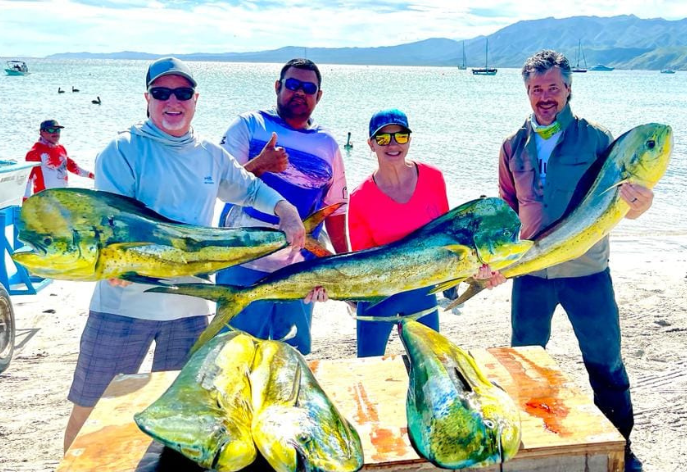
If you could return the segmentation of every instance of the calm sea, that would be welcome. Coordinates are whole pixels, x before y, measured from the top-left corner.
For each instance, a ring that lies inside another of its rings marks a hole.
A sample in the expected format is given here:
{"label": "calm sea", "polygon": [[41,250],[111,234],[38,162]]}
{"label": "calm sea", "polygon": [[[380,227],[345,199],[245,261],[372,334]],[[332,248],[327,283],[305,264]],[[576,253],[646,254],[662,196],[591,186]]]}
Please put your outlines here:
{"label": "calm sea", "polygon": [[[333,130],[342,146],[346,141],[347,132],[351,132],[353,148],[344,154],[350,190],[356,186],[374,169],[375,161],[365,143],[368,119],[373,112],[384,107],[399,107],[408,114],[414,134],[410,157],[436,165],[445,172],[451,206],[482,195],[497,195],[497,157],[502,140],[520,126],[531,110],[517,69],[501,69],[494,77],[475,77],[468,71],[446,68],[321,65],[323,97],[315,112],[315,119]],[[61,142],[81,165],[92,169],[96,154],[120,131],[145,118],[144,83],[147,61],[98,60],[62,61],[37,59],[28,62],[32,75],[24,77],[0,76],[0,159],[22,159],[37,137],[37,126],[42,119],[55,118],[65,125]],[[613,234],[632,236],[666,234],[687,236],[687,72],[669,75],[646,71],[615,71],[574,74],[572,106],[574,113],[605,125],[616,136],[637,125],[654,121],[673,126],[675,145],[669,170],[657,187],[654,207],[638,221],[623,221]],[[193,62],[191,66],[199,83],[200,98],[194,123],[196,130],[207,138],[217,141],[237,114],[254,109],[274,106],[275,100],[273,85],[282,64],[248,64]],[[71,177],[73,185],[90,186],[92,181]],[[90,103],[99,95],[102,105]],[[72,85],[81,91],[73,94]]]}

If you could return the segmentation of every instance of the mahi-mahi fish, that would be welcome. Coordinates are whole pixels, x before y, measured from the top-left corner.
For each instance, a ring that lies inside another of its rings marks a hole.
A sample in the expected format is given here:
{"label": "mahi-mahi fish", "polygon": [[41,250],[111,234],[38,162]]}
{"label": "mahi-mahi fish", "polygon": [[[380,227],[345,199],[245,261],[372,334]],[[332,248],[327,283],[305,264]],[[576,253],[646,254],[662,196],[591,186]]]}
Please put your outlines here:
{"label": "mahi-mahi fish", "polygon": [[485,466],[504,462],[512,458],[519,450],[521,433],[519,410],[507,393],[487,379],[470,355],[449,341],[446,337],[414,320],[408,319],[398,323],[399,334],[408,356],[410,365],[406,409],[409,437],[418,454],[440,467],[450,469]]}
{"label": "mahi-mahi fish", "polygon": [[252,428],[253,440],[263,456],[276,472],[296,472],[301,471],[324,472],[353,472],[362,468],[364,462],[362,445],[357,431],[340,413],[319,385],[303,356],[292,347],[282,342],[268,340],[259,342],[250,377],[252,392],[253,417]]}
{"label": "mahi-mahi fish", "polygon": [[201,335],[193,349],[196,349],[213,336],[247,305],[256,300],[291,300],[302,299],[315,287],[324,287],[331,299],[378,302],[394,294],[423,287],[433,286],[433,292],[452,286],[477,272],[481,264],[489,264],[495,271],[512,263],[529,249],[533,242],[519,239],[520,222],[515,212],[500,198],[482,198],[465,203],[425,225],[399,241],[367,250],[329,256],[293,264],[276,271],[248,287],[202,284],[184,284],[156,287],[148,291],[197,296],[218,302],[217,313],[210,325]]}
{"label": "mahi-mahi fish", "polygon": [[[599,159],[598,164],[589,169],[588,175],[596,177],[583,199],[573,196],[573,203],[581,199],[580,203],[566,211],[563,217],[546,230],[534,237],[534,245],[521,259],[500,271],[507,279],[547,268],[580,257],[605,236],[623,219],[631,208],[620,196],[619,186],[624,183],[633,183],[652,189],[664,174],[668,166],[673,145],[673,136],[671,126],[652,123],[638,126],[626,132],[614,141],[603,158]],[[468,300],[483,290],[481,282],[471,279],[469,288],[453,302],[447,306],[447,310]],[[584,182],[577,191],[585,191]]]}
{"label": "mahi-mahi fish", "polygon": [[133,417],[141,430],[166,446],[179,452],[203,467],[223,472],[242,470],[256,459],[257,453],[251,433],[252,413],[252,401],[249,377],[256,351],[256,344],[251,336],[235,331],[231,331],[217,336],[192,356],[168,390],[157,400],[144,410]]}
{"label": "mahi-mahi fish", "polygon": [[[30,246],[14,253],[12,258],[35,275],[62,280],[91,281],[129,276],[134,277],[166,278],[212,273],[229,266],[246,262],[274,252],[287,246],[285,234],[280,230],[269,228],[212,228],[185,224],[173,221],[151,210],[135,199],[107,192],[75,188],[46,189],[27,199],[20,210],[18,239]],[[328,216],[339,208],[340,204],[323,208],[304,221],[306,231],[311,232]],[[310,236],[305,247],[320,256],[325,252]]]}

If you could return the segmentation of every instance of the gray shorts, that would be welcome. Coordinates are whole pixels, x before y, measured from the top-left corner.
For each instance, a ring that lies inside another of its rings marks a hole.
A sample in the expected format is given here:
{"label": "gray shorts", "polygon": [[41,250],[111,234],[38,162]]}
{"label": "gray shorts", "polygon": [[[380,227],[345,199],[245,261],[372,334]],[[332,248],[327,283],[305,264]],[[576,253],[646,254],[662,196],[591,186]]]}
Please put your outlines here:
{"label": "gray shorts", "polygon": [[145,320],[91,311],[81,338],[79,355],[68,399],[75,404],[84,407],[93,407],[102,395],[113,378],[119,373],[128,374],[137,373],[154,340],[155,346],[152,371],[179,370],[187,360],[189,351],[201,333],[208,325],[208,316],[189,317],[168,321]]}

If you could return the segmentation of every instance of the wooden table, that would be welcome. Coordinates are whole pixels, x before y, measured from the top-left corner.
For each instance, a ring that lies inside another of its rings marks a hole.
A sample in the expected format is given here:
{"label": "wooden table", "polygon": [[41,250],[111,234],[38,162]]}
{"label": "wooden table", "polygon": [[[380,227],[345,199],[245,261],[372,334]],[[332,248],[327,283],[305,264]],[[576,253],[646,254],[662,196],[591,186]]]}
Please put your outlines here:
{"label": "wooden table", "polygon": [[[476,349],[472,354],[487,376],[506,390],[521,410],[522,442],[520,451],[512,460],[503,465],[503,471],[588,471],[611,472],[623,470],[625,440],[590,400],[564,375],[550,356],[541,347]],[[407,432],[405,405],[408,377],[401,355],[373,358],[312,361],[311,367],[317,379],[344,416],[355,426],[362,440],[365,458],[364,471],[441,470],[419,457],[410,444]],[[59,466],[57,472],[102,471],[165,471],[161,445],[140,431],[133,421],[133,414],[142,410],[159,397],[178,375],[177,371],[132,375],[121,375],[113,380]],[[487,468],[463,470],[499,471],[499,465]]]}

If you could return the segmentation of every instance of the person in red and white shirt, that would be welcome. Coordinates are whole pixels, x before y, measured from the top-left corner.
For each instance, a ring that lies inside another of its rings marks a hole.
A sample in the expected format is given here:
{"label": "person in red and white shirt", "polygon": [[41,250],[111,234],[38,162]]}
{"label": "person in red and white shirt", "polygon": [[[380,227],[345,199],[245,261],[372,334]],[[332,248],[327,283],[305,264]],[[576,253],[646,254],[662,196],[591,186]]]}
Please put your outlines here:
{"label": "person in red and white shirt", "polygon": [[28,181],[25,198],[48,188],[55,188],[68,187],[68,171],[80,176],[94,179],[94,173],[80,168],[76,162],[68,156],[65,147],[59,144],[62,127],[55,119],[43,121],[40,126],[40,138],[26,155],[26,162],[38,162],[42,164],[33,168]]}

